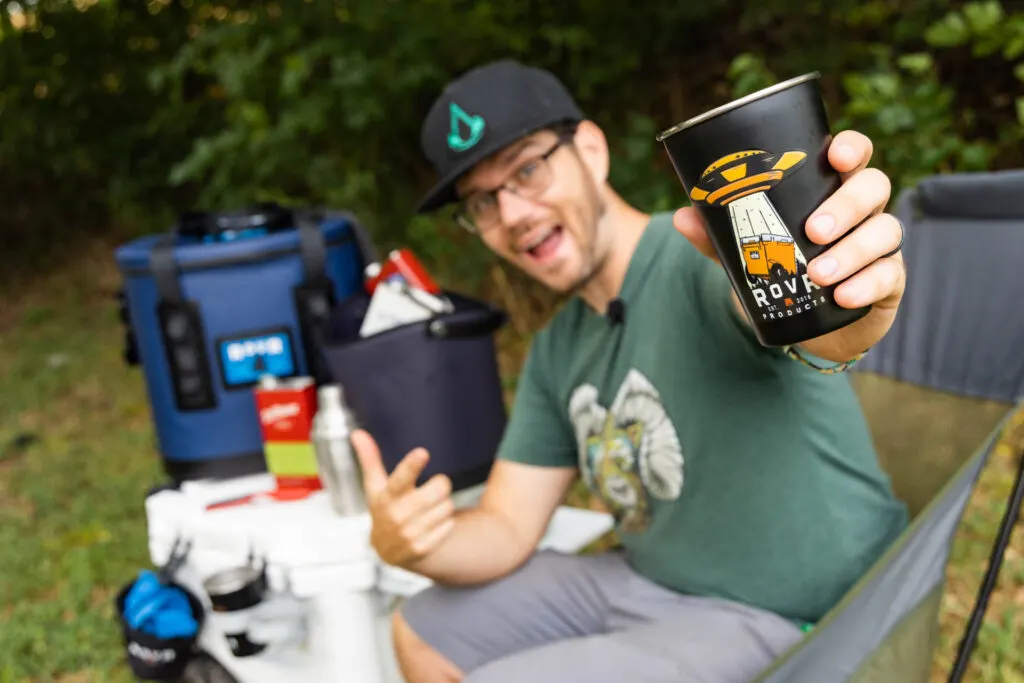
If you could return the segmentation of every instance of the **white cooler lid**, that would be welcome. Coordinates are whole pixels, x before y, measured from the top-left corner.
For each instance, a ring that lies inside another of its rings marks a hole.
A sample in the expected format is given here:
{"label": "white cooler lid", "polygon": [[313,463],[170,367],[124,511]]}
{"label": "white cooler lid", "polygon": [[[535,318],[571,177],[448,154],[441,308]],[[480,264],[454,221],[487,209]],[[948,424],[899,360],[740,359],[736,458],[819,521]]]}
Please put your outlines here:
{"label": "white cooler lid", "polygon": [[[370,521],[368,514],[343,518],[335,513],[325,491],[318,491],[301,500],[252,502],[211,510],[205,509],[208,503],[244,496],[251,492],[233,481],[205,484],[193,483],[181,490],[167,490],[151,495],[146,502],[150,543],[171,545],[177,536],[192,541],[194,549],[246,556],[251,548],[258,559],[265,558],[268,563],[294,568],[332,564],[375,561],[375,556],[369,543]],[[259,487],[256,492],[269,490]]]}

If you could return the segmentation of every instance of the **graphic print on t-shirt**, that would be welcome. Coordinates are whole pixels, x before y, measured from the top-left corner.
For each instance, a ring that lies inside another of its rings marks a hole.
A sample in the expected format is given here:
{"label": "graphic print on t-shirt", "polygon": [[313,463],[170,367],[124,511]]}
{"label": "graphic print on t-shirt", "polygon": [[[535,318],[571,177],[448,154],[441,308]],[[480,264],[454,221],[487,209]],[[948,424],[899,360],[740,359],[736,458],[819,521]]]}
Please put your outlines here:
{"label": "graphic print on t-shirt", "polygon": [[599,404],[597,387],[585,383],[574,390],[569,400],[569,412],[577,440],[581,472],[585,482],[607,505],[623,532],[640,533],[647,528],[651,519],[650,499],[675,500],[681,493],[683,482],[683,455],[676,431],[663,406],[659,393],[650,381],[639,371],[632,369],[626,375],[609,409]]}

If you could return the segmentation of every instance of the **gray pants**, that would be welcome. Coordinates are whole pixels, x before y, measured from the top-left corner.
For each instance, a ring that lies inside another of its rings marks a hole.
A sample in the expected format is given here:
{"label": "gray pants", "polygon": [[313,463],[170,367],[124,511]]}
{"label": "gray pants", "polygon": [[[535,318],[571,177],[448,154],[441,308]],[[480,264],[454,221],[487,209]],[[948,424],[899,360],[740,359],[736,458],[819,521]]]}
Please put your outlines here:
{"label": "gray pants", "polygon": [[465,683],[699,683],[747,683],[803,636],[801,630],[783,617],[729,601],[680,595],[656,584],[634,572],[619,552],[580,557],[542,550],[515,572],[489,584],[472,587],[431,587],[407,600],[400,611],[419,637],[466,673]]}

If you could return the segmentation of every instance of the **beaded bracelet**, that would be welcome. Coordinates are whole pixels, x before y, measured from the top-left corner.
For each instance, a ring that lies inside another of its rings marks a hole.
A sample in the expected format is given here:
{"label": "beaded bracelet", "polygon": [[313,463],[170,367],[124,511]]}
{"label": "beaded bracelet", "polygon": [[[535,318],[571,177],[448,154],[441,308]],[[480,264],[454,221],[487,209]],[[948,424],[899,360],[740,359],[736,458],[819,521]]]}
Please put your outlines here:
{"label": "beaded bracelet", "polygon": [[861,353],[848,361],[829,367],[824,367],[810,361],[801,354],[793,346],[785,346],[783,349],[787,356],[804,364],[823,374],[835,374],[843,372],[847,370],[854,365],[866,355],[867,351]]}

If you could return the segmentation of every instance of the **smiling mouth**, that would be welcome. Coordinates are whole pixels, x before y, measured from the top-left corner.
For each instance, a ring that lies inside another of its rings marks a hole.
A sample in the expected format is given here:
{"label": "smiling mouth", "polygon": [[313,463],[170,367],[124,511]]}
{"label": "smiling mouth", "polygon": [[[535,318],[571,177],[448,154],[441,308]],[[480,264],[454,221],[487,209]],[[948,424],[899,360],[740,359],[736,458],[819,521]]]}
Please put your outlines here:
{"label": "smiling mouth", "polygon": [[543,260],[555,252],[561,242],[563,235],[563,229],[561,225],[556,225],[552,229],[537,237],[537,239],[525,246],[523,251],[535,260]]}

